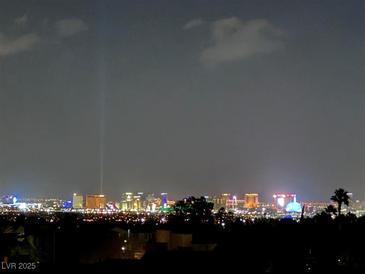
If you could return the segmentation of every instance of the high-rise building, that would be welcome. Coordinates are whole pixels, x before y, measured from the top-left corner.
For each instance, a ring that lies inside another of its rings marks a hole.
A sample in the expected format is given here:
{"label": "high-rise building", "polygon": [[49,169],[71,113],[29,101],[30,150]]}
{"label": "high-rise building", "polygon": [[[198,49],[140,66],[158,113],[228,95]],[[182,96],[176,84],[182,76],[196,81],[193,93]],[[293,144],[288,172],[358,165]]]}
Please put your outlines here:
{"label": "high-rise building", "polygon": [[139,198],[140,202],[140,209],[142,210],[146,210],[147,206],[147,195],[143,192],[137,192],[137,196],[141,197]]}
{"label": "high-rise building", "polygon": [[161,193],[161,206],[159,207],[163,208],[167,208],[168,206],[168,193]]}
{"label": "high-rise building", "polygon": [[288,204],[292,202],[296,202],[296,194],[292,193],[275,193],[273,196],[274,200],[274,204],[277,209],[285,209]]}
{"label": "high-rise building", "polygon": [[65,200],[64,202],[63,200],[62,208],[67,209],[73,208],[72,207],[72,201],[70,200]]}
{"label": "high-rise building", "polygon": [[1,202],[4,204],[14,204],[18,201],[17,200],[16,196],[12,195],[6,195],[1,198]]}
{"label": "high-rise building", "polygon": [[258,194],[256,193],[246,193],[244,199],[244,207],[247,208],[255,208],[257,207],[259,202],[258,199]]}
{"label": "high-rise building", "polygon": [[150,193],[146,195],[145,202],[145,209],[148,211],[155,211],[160,207],[161,203],[161,198],[159,197],[155,197],[155,195],[154,193]]}
{"label": "high-rise building", "polygon": [[131,209],[138,211],[142,209],[142,204],[143,194],[144,193],[140,192],[135,195],[133,195],[133,208]]}
{"label": "high-rise building", "polygon": [[126,193],[122,193],[122,197],[120,205],[120,209],[124,211],[129,211],[133,209],[133,196],[134,196],[132,192],[124,192]]}
{"label": "high-rise building", "polygon": [[105,208],[106,204],[106,200],[105,195],[101,194],[95,194],[91,195],[86,195],[86,208],[91,209],[98,209]]}
{"label": "high-rise building", "polygon": [[83,208],[83,196],[79,194],[75,193],[73,194],[72,207],[75,208]]}
{"label": "high-rise building", "polygon": [[219,196],[214,196],[212,200],[214,204],[214,209],[218,210],[218,209],[222,208],[222,207],[227,209],[230,208],[232,203],[229,202],[234,199],[231,199],[231,194],[229,193],[224,193]]}

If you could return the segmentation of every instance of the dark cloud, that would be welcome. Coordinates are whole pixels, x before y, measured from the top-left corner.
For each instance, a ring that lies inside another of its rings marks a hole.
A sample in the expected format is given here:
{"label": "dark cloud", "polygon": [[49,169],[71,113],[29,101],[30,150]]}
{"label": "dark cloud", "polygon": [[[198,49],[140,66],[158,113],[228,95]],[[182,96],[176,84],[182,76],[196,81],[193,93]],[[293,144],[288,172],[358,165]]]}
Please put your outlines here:
{"label": "dark cloud", "polygon": [[257,19],[244,22],[235,16],[230,18],[222,19],[216,21],[211,24],[211,35],[212,41],[211,45],[204,49],[201,54],[201,58],[202,62],[209,65],[235,61],[245,59],[257,54],[265,54],[273,52],[282,48],[284,44],[284,32],[265,19]]}
{"label": "dark cloud", "polygon": [[24,26],[26,25],[28,21],[28,17],[27,14],[24,14],[23,16],[15,18],[14,21],[15,24],[19,26]]}
{"label": "dark cloud", "polygon": [[13,37],[9,37],[4,35],[0,33],[0,56],[6,56],[15,54],[20,52],[27,51],[33,49],[36,44],[40,41],[40,38],[38,34],[32,33],[25,34]]}
{"label": "dark cloud", "polygon": [[198,27],[204,24],[206,22],[203,19],[199,18],[195,19],[193,19],[189,21],[183,26],[183,30],[187,30]]}
{"label": "dark cloud", "polygon": [[78,33],[83,32],[88,30],[88,26],[87,25],[83,20],[76,18],[72,18],[68,19],[63,19],[56,22],[55,24],[57,31],[58,35],[62,37],[67,37],[72,36]]}

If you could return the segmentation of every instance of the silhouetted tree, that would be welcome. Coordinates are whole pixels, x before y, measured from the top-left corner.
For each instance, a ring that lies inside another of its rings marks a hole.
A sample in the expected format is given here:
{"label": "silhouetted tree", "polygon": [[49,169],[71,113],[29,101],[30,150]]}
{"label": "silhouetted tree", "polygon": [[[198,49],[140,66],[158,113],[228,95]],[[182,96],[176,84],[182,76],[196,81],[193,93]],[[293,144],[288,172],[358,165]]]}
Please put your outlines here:
{"label": "silhouetted tree", "polygon": [[301,212],[301,215],[300,220],[303,221],[304,219],[305,208],[305,204],[303,204]]}
{"label": "silhouetted tree", "polygon": [[206,222],[211,221],[212,217],[212,215],[213,203],[207,201],[205,197],[201,196],[203,197],[198,198],[192,197],[188,197],[182,200],[176,202],[174,209],[175,209],[177,215],[183,215],[188,217],[194,222]]}
{"label": "silhouetted tree", "polygon": [[330,215],[334,214],[335,216],[337,213],[337,209],[332,205],[328,205],[326,209],[325,210],[326,213]]}
{"label": "silhouetted tree", "polygon": [[337,205],[338,216],[342,215],[341,214],[342,203],[343,205],[344,203],[347,207],[349,204],[349,200],[350,198],[347,191],[346,191],[342,188],[338,188],[340,189],[336,189],[333,196],[332,195],[331,200],[335,202],[338,206]]}

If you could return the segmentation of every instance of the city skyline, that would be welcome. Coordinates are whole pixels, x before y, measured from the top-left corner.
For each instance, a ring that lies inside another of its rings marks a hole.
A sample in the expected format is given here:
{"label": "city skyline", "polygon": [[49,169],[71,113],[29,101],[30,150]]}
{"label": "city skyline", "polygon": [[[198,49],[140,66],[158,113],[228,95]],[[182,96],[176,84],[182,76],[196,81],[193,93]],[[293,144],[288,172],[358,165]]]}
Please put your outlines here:
{"label": "city skyline", "polygon": [[[53,200],[72,201],[75,197],[85,199],[89,196],[101,197],[105,198],[105,202],[120,202],[128,195],[132,200],[132,197],[143,197],[143,199],[149,196],[162,199],[164,195],[166,200],[174,202],[179,200],[183,200],[190,197],[195,197],[197,198],[204,197],[208,199],[220,199],[220,197],[225,197],[229,200],[246,200],[246,197],[251,197],[251,202],[253,198],[256,203],[265,203],[263,204],[277,203],[278,196],[279,197],[287,196],[287,198],[295,196],[295,201],[299,201],[301,203],[322,202],[327,203],[331,201],[331,195],[321,200],[317,200],[310,197],[304,197],[299,193],[283,191],[283,192],[264,193],[239,191],[216,193],[207,191],[203,193],[190,193],[183,196],[179,196],[175,193],[161,192],[162,193],[156,192],[133,191],[129,190],[116,194],[112,195],[104,193],[90,193],[74,192],[69,195],[63,196],[30,196],[26,194],[16,193],[0,193],[0,197],[4,200],[11,199],[12,202],[15,196],[15,203],[19,203],[21,201],[41,199],[39,200]],[[355,194],[350,191],[348,193],[352,203],[364,202],[355,192]]]}
{"label": "city skyline", "polygon": [[274,193],[270,200],[266,200],[258,193],[250,193],[240,194],[224,193],[212,195],[193,196],[189,195],[185,197],[173,198],[167,193],[161,193],[127,192],[121,193],[118,200],[110,200],[105,194],[89,194],[73,193],[72,199],[46,198],[27,198],[10,195],[2,196],[0,200],[0,213],[5,214],[56,214],[72,214],[68,216],[83,216],[90,218],[103,219],[105,215],[111,215],[114,220],[124,220],[137,217],[143,225],[147,217],[158,218],[163,224],[166,219],[180,214],[182,210],[188,210],[195,204],[198,209],[201,202],[209,207],[209,214],[213,213],[219,216],[223,213],[227,212],[241,218],[240,221],[247,220],[260,222],[264,219],[270,219],[293,218],[297,220],[304,218],[315,218],[325,214],[332,214],[337,205],[337,210],[343,214],[353,214],[358,217],[363,217],[365,212],[365,201],[358,200],[353,194],[343,189],[336,189],[333,193],[339,197],[344,194],[347,200],[346,207],[342,207],[338,204],[338,200],[332,195],[328,201],[304,201],[297,197],[297,193]]}
{"label": "city skyline", "polygon": [[274,192],[292,192],[300,194],[301,200],[328,200],[333,190],[342,187],[352,192],[361,200],[365,200],[365,34],[364,1],[282,1],[278,2],[260,1],[227,2],[215,1],[185,1],[170,3],[166,1],[110,2],[92,1],[14,1],[4,0],[0,9],[0,194],[14,193],[35,197],[67,197],[75,193],[104,193],[114,200],[124,191],[167,192],[182,198],[189,194],[258,192],[267,200]]}

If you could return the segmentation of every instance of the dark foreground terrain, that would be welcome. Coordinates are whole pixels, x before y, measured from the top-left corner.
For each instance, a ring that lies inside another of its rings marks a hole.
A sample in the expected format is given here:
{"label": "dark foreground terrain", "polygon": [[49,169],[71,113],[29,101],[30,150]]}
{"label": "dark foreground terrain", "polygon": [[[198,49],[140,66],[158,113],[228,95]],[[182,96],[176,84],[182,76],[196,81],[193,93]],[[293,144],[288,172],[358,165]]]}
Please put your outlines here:
{"label": "dark foreground terrain", "polygon": [[92,222],[84,222],[79,215],[62,213],[52,222],[41,216],[16,214],[16,217],[7,215],[1,216],[0,229],[0,241],[1,271],[5,273],[25,272],[68,273],[180,273],[214,273],[218,271],[244,273],[365,273],[365,217],[357,218],[353,215],[341,216],[333,219],[330,214],[323,213],[312,218],[305,218],[299,221],[288,219],[274,220],[260,219],[253,221],[243,220],[229,215],[204,218],[184,218],[172,215],[167,223],[160,224],[154,218],[148,219],[142,223],[99,220]]}

